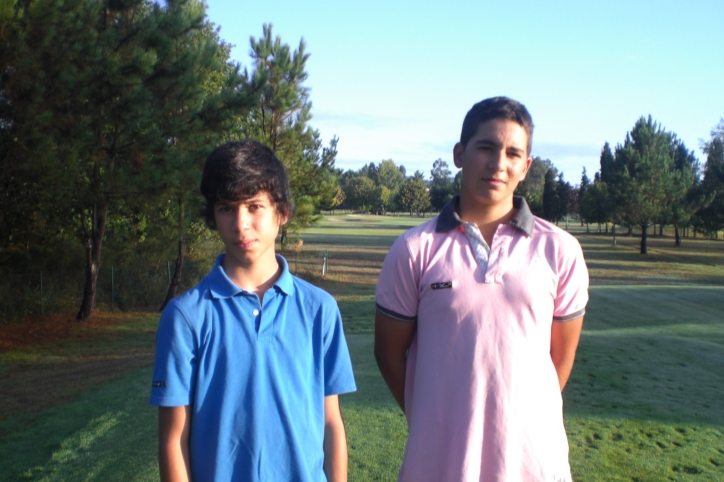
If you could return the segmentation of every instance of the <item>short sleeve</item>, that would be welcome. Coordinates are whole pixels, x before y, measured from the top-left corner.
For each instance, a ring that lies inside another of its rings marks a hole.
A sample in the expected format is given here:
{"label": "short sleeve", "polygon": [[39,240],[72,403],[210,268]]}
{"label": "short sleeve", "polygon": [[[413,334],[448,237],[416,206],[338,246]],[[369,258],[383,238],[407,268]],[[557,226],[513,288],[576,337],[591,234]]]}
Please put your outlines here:
{"label": "short sleeve", "polygon": [[357,390],[354,377],[350,356],[343,330],[341,315],[335,301],[332,301],[333,309],[329,309],[330,315],[326,324],[324,336],[324,395],[326,396],[352,392]]}
{"label": "short sleeve", "polygon": [[401,236],[393,244],[385,258],[376,289],[375,298],[377,309],[389,316],[396,319],[413,322],[417,320],[417,313],[419,301],[419,274],[416,268],[405,237]]}
{"label": "short sleeve", "polygon": [[197,367],[196,350],[197,344],[192,330],[185,316],[176,304],[172,302],[167,307],[162,314],[156,338],[156,350],[150,402],[152,405],[165,406],[179,406],[190,405],[193,399]]}
{"label": "short sleeve", "polygon": [[589,277],[587,268],[580,245],[575,238],[571,237],[569,241],[559,253],[559,264],[560,268],[557,293],[554,304],[554,321],[569,321],[584,316],[588,298]]}

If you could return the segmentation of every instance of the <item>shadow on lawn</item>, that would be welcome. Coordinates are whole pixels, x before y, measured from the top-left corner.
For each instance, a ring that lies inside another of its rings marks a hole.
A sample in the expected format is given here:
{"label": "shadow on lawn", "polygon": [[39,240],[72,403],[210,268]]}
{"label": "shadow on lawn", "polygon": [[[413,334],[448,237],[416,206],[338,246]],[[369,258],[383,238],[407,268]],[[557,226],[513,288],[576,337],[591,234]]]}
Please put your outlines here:
{"label": "shadow on lawn", "polygon": [[705,344],[698,340],[679,337],[647,335],[623,336],[593,336],[584,334],[580,344],[576,364],[570,381],[564,393],[566,415],[575,415],[588,417],[644,420],[724,427],[724,373],[721,369],[724,364],[724,346],[713,343]]}
{"label": "shadow on lawn", "polygon": [[591,296],[573,373],[564,393],[566,414],[590,417],[645,420],[724,427],[724,323],[720,315],[724,309],[724,288],[642,287],[599,287],[591,290]]}

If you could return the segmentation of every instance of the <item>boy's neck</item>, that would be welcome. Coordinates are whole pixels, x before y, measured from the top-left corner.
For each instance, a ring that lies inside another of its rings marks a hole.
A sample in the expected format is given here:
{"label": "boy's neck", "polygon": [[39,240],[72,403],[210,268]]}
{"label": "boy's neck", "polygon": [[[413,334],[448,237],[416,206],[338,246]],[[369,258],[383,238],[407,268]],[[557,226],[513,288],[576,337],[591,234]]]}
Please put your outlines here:
{"label": "boy's neck", "polygon": [[283,270],[282,266],[274,257],[273,262],[257,263],[243,266],[231,264],[226,256],[221,266],[226,274],[235,285],[247,291],[256,293],[261,301],[265,292],[276,282],[281,275]]}
{"label": "boy's neck", "polygon": [[517,211],[514,207],[512,196],[504,201],[494,204],[481,204],[467,198],[461,194],[459,218],[466,222],[471,222],[476,224],[486,242],[490,246],[494,235],[499,225],[508,223],[516,215]]}

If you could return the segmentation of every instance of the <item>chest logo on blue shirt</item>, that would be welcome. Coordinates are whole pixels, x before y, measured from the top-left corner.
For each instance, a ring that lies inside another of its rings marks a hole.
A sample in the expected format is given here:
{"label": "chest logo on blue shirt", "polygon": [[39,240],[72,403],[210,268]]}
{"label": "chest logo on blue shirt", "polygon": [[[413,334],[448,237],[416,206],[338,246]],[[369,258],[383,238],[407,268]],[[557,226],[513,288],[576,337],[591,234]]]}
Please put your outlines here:
{"label": "chest logo on blue shirt", "polygon": [[164,381],[153,381],[152,383],[152,387],[157,388],[165,388],[166,386],[166,382]]}
{"label": "chest logo on blue shirt", "polygon": [[432,283],[430,287],[434,290],[444,289],[448,289],[452,288],[452,281],[448,281],[444,282],[440,282]]}

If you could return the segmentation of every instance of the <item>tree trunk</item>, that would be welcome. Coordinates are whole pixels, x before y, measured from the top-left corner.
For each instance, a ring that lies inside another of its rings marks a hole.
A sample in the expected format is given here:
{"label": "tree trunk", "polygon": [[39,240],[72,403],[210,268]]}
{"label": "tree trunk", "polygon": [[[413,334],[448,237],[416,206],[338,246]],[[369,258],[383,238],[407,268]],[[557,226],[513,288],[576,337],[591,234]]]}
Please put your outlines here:
{"label": "tree trunk", "polygon": [[613,246],[615,246],[617,245],[616,234],[616,226],[615,222],[612,226],[613,242]]}
{"label": "tree trunk", "polygon": [[633,226],[628,226],[628,235],[629,237],[633,235],[632,234]]}
{"label": "tree trunk", "polygon": [[168,303],[175,297],[180,283],[185,255],[185,232],[184,215],[183,200],[181,196],[179,199],[179,229],[178,252],[174,267],[174,273],[168,288],[167,294],[159,310],[159,311],[163,311]]}
{"label": "tree trunk", "polygon": [[659,236],[663,236],[663,230],[664,226],[662,222],[659,226]]}
{"label": "tree trunk", "polygon": [[640,254],[647,254],[647,223],[643,223],[641,224],[641,228],[642,232],[641,235]]}
{"label": "tree trunk", "polygon": [[605,224],[605,235],[608,235],[609,228],[608,223],[607,221]]}
{"label": "tree trunk", "polygon": [[283,251],[287,241],[287,231],[286,227],[283,227],[281,230],[280,246],[282,251]]}
{"label": "tree trunk", "polygon": [[93,206],[92,225],[90,232],[86,231],[86,237],[83,241],[86,251],[86,272],[83,299],[79,311],[76,316],[77,321],[86,321],[90,316],[92,311],[97,288],[98,271],[100,266],[101,248],[107,220],[108,205],[106,199],[100,201],[96,201]]}
{"label": "tree trunk", "polygon": [[681,239],[679,229],[677,225],[674,225],[675,233],[675,246],[680,246],[681,244]]}

